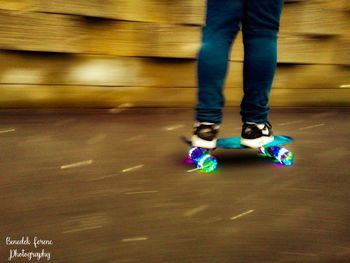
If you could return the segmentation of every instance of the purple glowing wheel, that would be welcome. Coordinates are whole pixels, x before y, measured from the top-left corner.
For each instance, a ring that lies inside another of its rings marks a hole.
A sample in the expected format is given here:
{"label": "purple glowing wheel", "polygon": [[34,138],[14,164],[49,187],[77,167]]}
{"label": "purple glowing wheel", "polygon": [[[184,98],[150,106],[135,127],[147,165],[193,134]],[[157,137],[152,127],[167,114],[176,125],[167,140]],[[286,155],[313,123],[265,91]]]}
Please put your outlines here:
{"label": "purple glowing wheel", "polygon": [[198,170],[205,172],[211,172],[217,169],[217,161],[215,157],[211,155],[211,153],[209,149],[202,148],[198,147],[191,147],[188,153],[188,155],[187,160],[188,160],[197,166]]}
{"label": "purple glowing wheel", "polygon": [[202,148],[198,147],[191,147],[188,153],[188,159],[192,161],[193,163],[197,163],[200,158],[204,155],[204,150]]}

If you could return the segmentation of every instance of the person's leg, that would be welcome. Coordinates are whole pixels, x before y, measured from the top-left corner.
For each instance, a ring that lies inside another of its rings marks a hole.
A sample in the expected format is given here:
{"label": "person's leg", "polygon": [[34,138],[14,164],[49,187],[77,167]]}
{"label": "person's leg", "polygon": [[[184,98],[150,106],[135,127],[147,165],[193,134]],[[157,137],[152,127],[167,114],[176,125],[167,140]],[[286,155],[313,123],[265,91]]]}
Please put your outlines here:
{"label": "person's leg", "polygon": [[283,4],[283,0],[246,0],[244,8],[244,17],[242,23],[242,27],[244,47],[244,96],[241,105],[241,114],[243,122],[265,123],[269,112],[268,101],[273,79],[275,74],[277,59],[277,36],[279,28],[279,22]]}
{"label": "person's leg", "polygon": [[243,15],[243,0],[207,0],[207,7],[206,25],[203,29],[202,40],[202,45],[198,57],[197,69],[198,87],[198,102],[196,108],[196,120],[200,122],[206,122],[219,124],[222,120],[222,110],[224,103],[223,90],[224,82],[226,75],[232,41],[239,30],[239,26]]}

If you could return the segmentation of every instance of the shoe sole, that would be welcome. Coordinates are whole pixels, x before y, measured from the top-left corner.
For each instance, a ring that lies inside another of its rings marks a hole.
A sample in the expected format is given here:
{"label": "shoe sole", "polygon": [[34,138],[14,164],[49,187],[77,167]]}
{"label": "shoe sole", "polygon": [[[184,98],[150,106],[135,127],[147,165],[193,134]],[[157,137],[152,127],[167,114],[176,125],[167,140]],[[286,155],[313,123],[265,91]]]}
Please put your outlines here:
{"label": "shoe sole", "polygon": [[216,145],[217,139],[215,139],[211,141],[207,141],[202,139],[196,135],[193,135],[191,139],[192,143],[192,146],[197,147],[205,148],[207,149],[211,149],[216,148]]}
{"label": "shoe sole", "polygon": [[258,148],[267,144],[273,141],[274,140],[274,136],[266,137],[267,136],[263,136],[255,139],[249,139],[241,138],[241,142],[240,140],[241,145],[243,145],[250,148]]}

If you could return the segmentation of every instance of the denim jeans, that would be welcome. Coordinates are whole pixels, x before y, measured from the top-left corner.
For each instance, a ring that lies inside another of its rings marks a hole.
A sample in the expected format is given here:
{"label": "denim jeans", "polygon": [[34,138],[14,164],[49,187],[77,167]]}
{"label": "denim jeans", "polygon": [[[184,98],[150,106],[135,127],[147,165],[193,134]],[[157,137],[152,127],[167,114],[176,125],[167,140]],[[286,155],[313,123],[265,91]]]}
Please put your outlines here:
{"label": "denim jeans", "polygon": [[198,88],[198,102],[196,108],[196,120],[204,122],[222,123],[222,109],[224,105],[223,87],[227,71],[231,48],[233,40],[240,29],[242,30],[244,49],[243,82],[243,86],[244,96],[241,103],[241,116],[243,122],[251,122],[262,123],[266,122],[269,111],[268,101],[273,79],[275,74],[277,59],[277,39],[280,17],[283,5],[283,0],[207,0],[207,8],[206,23],[203,29],[202,36],[202,44],[198,56],[197,68]]}

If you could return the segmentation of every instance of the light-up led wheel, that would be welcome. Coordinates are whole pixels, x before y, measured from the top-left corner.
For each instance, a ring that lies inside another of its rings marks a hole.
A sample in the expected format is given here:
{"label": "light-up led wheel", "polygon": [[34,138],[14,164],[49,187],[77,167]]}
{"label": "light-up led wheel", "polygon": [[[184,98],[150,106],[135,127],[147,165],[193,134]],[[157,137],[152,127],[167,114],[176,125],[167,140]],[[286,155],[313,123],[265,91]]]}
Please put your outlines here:
{"label": "light-up led wheel", "polygon": [[204,172],[211,172],[217,169],[217,163],[218,165],[216,158],[208,154],[206,154],[201,158],[200,158],[197,164],[197,168]]}
{"label": "light-up led wheel", "polygon": [[188,153],[188,159],[192,161],[193,163],[197,164],[199,159],[203,157],[205,153],[205,150],[203,148],[197,147],[191,147]]}
{"label": "light-up led wheel", "polygon": [[286,149],[282,147],[277,146],[273,146],[271,147],[260,147],[258,151],[261,154],[266,156],[275,158],[278,162],[284,165],[289,166],[293,164],[294,160],[294,154]]}
{"label": "light-up led wheel", "polygon": [[258,149],[258,153],[264,155],[262,156],[274,157],[271,153],[270,155],[269,148],[272,148],[270,147],[265,147],[263,146]]}
{"label": "light-up led wheel", "polygon": [[287,166],[288,166],[292,165],[294,161],[294,154],[286,149],[285,148],[281,148],[278,152],[277,156],[274,157],[279,161],[279,163],[286,165]]}

